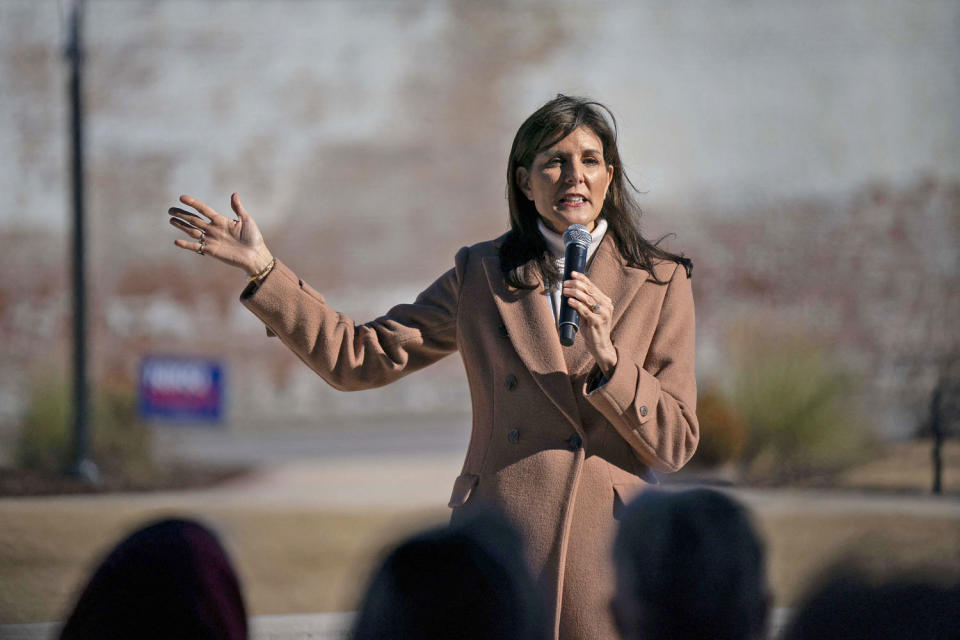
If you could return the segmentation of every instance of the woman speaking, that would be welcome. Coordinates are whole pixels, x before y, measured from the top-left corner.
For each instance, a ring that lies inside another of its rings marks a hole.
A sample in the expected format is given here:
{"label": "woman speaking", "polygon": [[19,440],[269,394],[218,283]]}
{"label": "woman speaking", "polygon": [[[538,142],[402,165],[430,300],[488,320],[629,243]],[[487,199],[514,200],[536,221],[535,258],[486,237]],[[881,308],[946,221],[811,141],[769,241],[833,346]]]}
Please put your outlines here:
{"label": "woman speaking", "polygon": [[[532,570],[548,596],[556,637],[566,639],[616,638],[609,605],[614,581],[610,552],[620,509],[636,492],[657,481],[652,471],[675,472],[691,458],[698,441],[694,363],[694,310],[690,280],[691,262],[644,239],[639,231],[639,211],[617,150],[615,122],[608,109],[597,102],[560,95],[533,113],[517,131],[508,160],[507,173],[510,230],[501,237],[459,249],[452,267],[409,304],[396,305],[383,316],[361,325],[330,307],[325,299],[268,250],[254,220],[234,193],[230,202],[237,219],[227,218],[193,197],[180,197],[195,213],[172,207],[170,222],[189,237],[175,240],[176,246],[240,267],[250,276],[240,300],[305,363],[336,389],[355,390],[385,385],[458,350],[464,363],[472,399],[472,432],[461,475],[454,481],[449,505],[455,521],[478,504],[493,502],[505,511],[524,535]],[[564,230],[577,223],[591,232],[585,270],[563,282]],[[561,346],[556,321],[564,297],[580,317],[579,333],[570,347]]]}

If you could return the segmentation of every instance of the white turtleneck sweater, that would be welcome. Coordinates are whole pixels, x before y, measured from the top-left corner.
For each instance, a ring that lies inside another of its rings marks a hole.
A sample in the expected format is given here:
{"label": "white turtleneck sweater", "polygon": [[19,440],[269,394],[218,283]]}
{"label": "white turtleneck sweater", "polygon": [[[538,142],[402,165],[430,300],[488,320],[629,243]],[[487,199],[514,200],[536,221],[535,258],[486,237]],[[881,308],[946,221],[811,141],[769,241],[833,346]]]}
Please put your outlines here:
{"label": "white turtleneck sweater", "polygon": [[[559,271],[563,273],[565,260],[565,248],[561,235],[548,228],[542,219],[538,219],[538,228],[545,240],[557,266]],[[556,322],[559,322],[559,313],[562,295],[562,282],[547,284],[544,293],[551,307]],[[594,229],[591,233],[592,239],[587,255],[586,268],[589,268],[593,255],[600,244],[607,229],[606,219],[598,218]]]}

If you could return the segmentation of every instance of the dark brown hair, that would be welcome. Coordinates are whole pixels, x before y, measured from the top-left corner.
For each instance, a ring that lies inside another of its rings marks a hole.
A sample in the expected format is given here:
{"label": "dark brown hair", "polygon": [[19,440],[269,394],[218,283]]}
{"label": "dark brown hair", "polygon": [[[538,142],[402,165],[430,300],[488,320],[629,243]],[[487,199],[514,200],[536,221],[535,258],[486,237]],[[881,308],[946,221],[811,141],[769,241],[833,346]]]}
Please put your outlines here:
{"label": "dark brown hair", "polygon": [[602,141],[605,164],[615,169],[600,216],[604,218],[619,250],[629,265],[647,270],[655,281],[662,283],[653,273],[654,260],[671,260],[683,265],[689,278],[692,273],[692,260],[657,247],[661,240],[651,243],[642,237],[639,227],[641,210],[633,194],[637,190],[624,171],[618,151],[616,121],[611,111],[602,104],[588,99],[559,95],[538,109],[519,128],[512,144],[507,166],[507,193],[511,229],[500,249],[501,266],[508,285],[529,290],[537,285],[532,275],[538,273],[546,280],[551,281],[560,278],[537,224],[539,216],[534,203],[525,196],[518,183],[517,168],[523,167],[529,170],[536,155],[564,138],[581,125],[589,129]]}

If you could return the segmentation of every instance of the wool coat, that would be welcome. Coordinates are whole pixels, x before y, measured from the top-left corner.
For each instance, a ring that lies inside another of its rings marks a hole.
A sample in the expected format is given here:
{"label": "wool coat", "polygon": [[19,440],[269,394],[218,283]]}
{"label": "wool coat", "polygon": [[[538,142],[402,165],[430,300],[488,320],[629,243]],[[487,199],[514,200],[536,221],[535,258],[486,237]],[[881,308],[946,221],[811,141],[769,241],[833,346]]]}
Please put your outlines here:
{"label": "wool coat", "polygon": [[499,259],[500,238],[460,249],[451,268],[420,294],[413,303],[395,306],[383,316],[361,325],[330,307],[322,296],[280,261],[257,289],[247,288],[241,302],[266,324],[268,335],[275,335],[329,384],[344,391],[385,385],[458,349],[464,362],[472,400],[472,432],[461,475],[453,481],[450,503],[454,521],[477,505],[491,501],[506,511],[525,537],[531,569],[546,594],[555,638],[592,640],[617,637],[609,606],[614,584],[611,552],[619,511],[635,493],[657,480],[652,471],[674,472],[690,459],[698,442],[694,364],[694,308],[690,281],[683,266],[669,260],[655,263],[656,283],[644,269],[628,266],[607,233],[586,274],[614,303],[612,339],[619,358],[613,375],[605,381],[579,335],[571,348],[560,346],[555,320],[542,286],[532,290],[514,289],[505,282]]}

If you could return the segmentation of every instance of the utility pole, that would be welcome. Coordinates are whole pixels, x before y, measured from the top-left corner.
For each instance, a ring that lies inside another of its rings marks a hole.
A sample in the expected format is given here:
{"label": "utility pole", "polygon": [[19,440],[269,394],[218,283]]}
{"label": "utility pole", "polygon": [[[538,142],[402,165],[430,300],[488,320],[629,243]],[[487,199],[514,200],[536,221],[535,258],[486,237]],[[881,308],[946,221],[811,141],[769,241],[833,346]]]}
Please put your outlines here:
{"label": "utility pole", "polygon": [[67,40],[66,55],[69,66],[70,125],[72,134],[71,152],[73,216],[73,261],[74,352],[73,455],[67,474],[87,482],[96,482],[100,479],[97,465],[89,457],[89,413],[86,347],[87,336],[86,325],[86,307],[83,155],[82,69],[83,63],[82,31],[85,0],[66,0]]}

